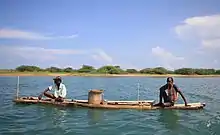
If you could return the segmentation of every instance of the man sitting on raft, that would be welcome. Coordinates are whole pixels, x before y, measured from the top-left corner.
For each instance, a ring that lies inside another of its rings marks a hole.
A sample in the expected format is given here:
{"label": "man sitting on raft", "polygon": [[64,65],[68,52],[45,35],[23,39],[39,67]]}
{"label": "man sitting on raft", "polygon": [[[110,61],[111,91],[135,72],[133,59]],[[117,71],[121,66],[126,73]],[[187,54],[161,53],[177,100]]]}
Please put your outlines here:
{"label": "man sitting on raft", "polygon": [[[159,106],[166,107],[173,106],[176,101],[177,101],[178,97],[178,93],[180,94],[183,99],[185,103],[185,106],[188,106],[185,98],[183,94],[180,90],[174,83],[174,81],[172,77],[168,77],[167,80],[167,84],[163,85],[160,89],[159,99],[159,103],[154,105],[155,106]],[[162,103],[162,98],[164,99],[164,103]],[[167,94],[166,92],[167,89]]]}
{"label": "man sitting on raft", "polygon": [[[54,101],[58,101],[60,102],[64,101],[64,99],[66,96],[66,88],[64,84],[63,85],[62,80],[60,76],[57,76],[57,77],[53,79],[55,84],[54,86],[50,86],[46,89],[45,90],[42,94],[40,94],[38,98],[40,101],[43,95],[49,98],[54,99],[56,100]],[[50,90],[54,90],[54,94],[48,92],[48,91],[52,91]]]}

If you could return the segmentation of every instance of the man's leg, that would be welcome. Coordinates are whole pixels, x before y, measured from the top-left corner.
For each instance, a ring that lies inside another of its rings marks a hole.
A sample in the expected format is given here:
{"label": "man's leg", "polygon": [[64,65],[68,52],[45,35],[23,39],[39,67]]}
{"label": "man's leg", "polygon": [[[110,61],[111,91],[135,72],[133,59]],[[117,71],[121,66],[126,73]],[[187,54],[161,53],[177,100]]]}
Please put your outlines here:
{"label": "man's leg", "polygon": [[170,102],[169,98],[166,92],[164,92],[166,91],[162,92],[162,96],[164,100],[164,103]]}
{"label": "man's leg", "polygon": [[167,102],[162,105],[165,107],[170,107],[174,105],[174,103],[172,102]]}
{"label": "man's leg", "polygon": [[49,98],[55,99],[55,96],[52,94],[48,92],[44,92],[44,95]]}
{"label": "man's leg", "polygon": [[164,102],[163,107],[169,107],[174,105],[174,104],[170,99],[166,93],[163,94]]}
{"label": "man's leg", "polygon": [[63,98],[59,97],[56,99],[56,101],[61,102],[65,101],[64,100]]}

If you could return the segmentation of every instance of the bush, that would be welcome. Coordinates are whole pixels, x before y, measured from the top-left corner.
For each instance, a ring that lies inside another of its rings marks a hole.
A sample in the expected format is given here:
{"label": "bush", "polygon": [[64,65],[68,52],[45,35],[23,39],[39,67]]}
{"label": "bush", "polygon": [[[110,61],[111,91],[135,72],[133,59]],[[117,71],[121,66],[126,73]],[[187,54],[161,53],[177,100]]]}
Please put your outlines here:
{"label": "bush", "polygon": [[31,66],[23,65],[16,68],[16,70],[20,72],[25,72],[26,71],[30,72],[41,71],[41,69],[40,68],[36,66]]}
{"label": "bush", "polygon": [[129,73],[137,73],[139,72],[135,69],[127,69],[126,72]]}
{"label": "bush", "polygon": [[97,70],[98,73],[112,74],[117,74],[126,73],[121,69],[119,68],[121,67],[115,66],[104,66],[98,69]]}
{"label": "bush", "polygon": [[77,69],[77,72],[82,73],[88,73],[96,71],[95,70],[95,68],[91,66],[87,65],[83,65],[78,71]]}
{"label": "bush", "polygon": [[[80,69],[76,70],[74,70],[71,68],[70,67],[63,69],[56,67],[52,67],[44,69],[39,68],[41,67],[35,66],[21,65],[14,70],[10,70],[10,72],[16,71],[23,72],[37,72],[41,71],[52,72],[64,72],[71,73],[69,72],[84,73],[103,74],[123,74],[128,73],[132,74],[132,73],[151,74],[172,74],[191,75],[195,75],[193,74],[200,75],[208,75],[219,74],[220,76],[220,69],[217,70],[213,69],[205,69],[199,68],[195,69],[191,68],[183,68],[177,69],[173,71],[168,70],[162,67],[150,68],[145,68],[138,71],[135,69],[126,69],[125,71],[118,66],[114,66],[110,65],[104,66],[101,67],[96,70],[93,66],[86,65],[82,65],[82,66]],[[9,73],[9,70],[8,71]]]}

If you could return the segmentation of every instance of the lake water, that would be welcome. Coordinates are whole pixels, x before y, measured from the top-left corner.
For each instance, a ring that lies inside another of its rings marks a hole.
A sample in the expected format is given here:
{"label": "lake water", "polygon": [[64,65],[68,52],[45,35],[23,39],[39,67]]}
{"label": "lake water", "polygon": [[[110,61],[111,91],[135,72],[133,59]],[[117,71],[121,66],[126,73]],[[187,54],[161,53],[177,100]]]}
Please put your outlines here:
{"label": "lake water", "polygon": [[[18,135],[44,135],[48,134],[59,135],[74,135],[78,134],[83,135],[166,135],[220,135],[220,78],[175,78],[175,82],[182,90],[188,102],[206,102],[206,107],[202,110],[195,110],[191,111],[181,110],[148,110],[144,111],[132,110],[101,110],[82,108],[64,108],[52,106],[40,105],[17,105],[12,102],[15,93],[17,77],[0,77],[0,109],[0,134],[5,135],[9,134]],[[63,77],[65,83],[68,89],[68,98],[83,99],[87,99],[88,90],[93,89],[101,89],[105,90],[104,97],[109,100],[137,100],[137,90],[138,82],[140,85],[140,99],[145,100],[154,100],[158,101],[159,87],[165,83],[165,78],[130,77],[105,78],[101,77]],[[20,77],[20,95],[29,96],[36,96],[48,86],[52,84],[52,77]],[[178,103],[183,103],[183,102],[180,96]]]}

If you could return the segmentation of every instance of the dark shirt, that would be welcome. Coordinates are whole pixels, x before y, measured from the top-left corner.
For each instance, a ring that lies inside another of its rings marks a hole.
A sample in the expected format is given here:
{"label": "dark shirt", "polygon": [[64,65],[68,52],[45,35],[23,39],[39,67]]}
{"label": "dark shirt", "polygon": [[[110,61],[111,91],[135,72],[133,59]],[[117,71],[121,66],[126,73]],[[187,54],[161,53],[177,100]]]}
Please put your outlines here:
{"label": "dark shirt", "polygon": [[[168,89],[168,84],[163,85],[160,89],[160,91],[164,91]],[[175,92],[179,92],[179,90],[177,86],[178,85],[173,84],[173,88],[177,91]]]}

